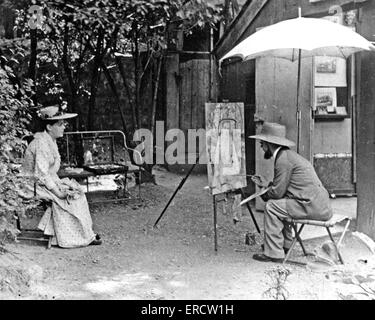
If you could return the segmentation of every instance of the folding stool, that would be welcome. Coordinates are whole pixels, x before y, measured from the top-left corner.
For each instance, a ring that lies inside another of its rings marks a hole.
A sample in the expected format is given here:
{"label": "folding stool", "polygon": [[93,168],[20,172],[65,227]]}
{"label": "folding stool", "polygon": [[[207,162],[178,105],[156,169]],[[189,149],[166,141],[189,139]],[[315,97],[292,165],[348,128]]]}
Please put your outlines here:
{"label": "folding stool", "polygon": [[[20,232],[17,236],[17,240],[46,242],[47,244],[47,249],[50,249],[52,244],[52,236],[45,235],[42,230],[35,229],[31,229],[23,228],[21,224],[21,220],[19,215],[16,212],[15,215],[17,228]],[[45,211],[46,207],[46,206],[51,205],[48,203],[43,203],[36,208],[39,210],[43,210],[43,212]]]}
{"label": "folding stool", "polygon": [[[283,264],[287,262],[294,247],[297,241],[299,242],[302,248],[303,252],[305,256],[310,255],[306,250],[303,244],[300,236],[303,229],[305,225],[310,225],[327,228],[326,229],[336,251],[339,259],[342,264],[344,263],[342,256],[339,250],[342,241],[349,226],[352,219],[351,217],[340,215],[335,213],[330,220],[326,221],[315,220],[301,219],[288,219],[287,222],[289,222],[293,228],[294,232],[294,237],[290,248],[288,252],[283,261]],[[347,220],[343,231],[341,234],[340,238],[337,243],[335,241],[332,235],[330,228],[341,222]],[[297,227],[298,223],[300,225],[299,230]]]}
{"label": "folding stool", "polygon": [[[45,235],[42,230],[36,229],[28,229],[24,228],[21,224],[21,217],[17,214],[19,213],[15,212],[16,225],[19,232],[20,232],[17,236],[17,240],[34,241],[47,242],[47,249],[50,249],[52,244],[52,236]],[[41,203],[35,208],[36,210],[45,212],[48,207],[51,207],[51,202],[47,200],[41,200]],[[33,196],[36,200],[37,195],[36,192],[36,185],[34,182],[34,192]]]}

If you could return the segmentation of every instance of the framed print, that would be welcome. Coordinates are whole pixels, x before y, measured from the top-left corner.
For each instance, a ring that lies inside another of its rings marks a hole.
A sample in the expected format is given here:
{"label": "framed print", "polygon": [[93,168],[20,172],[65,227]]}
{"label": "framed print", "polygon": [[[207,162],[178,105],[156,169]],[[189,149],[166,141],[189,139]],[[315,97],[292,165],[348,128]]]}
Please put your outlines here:
{"label": "framed print", "polygon": [[315,88],[315,97],[314,109],[316,110],[316,114],[320,115],[336,113],[337,101],[337,97],[336,88]]}
{"label": "framed print", "polygon": [[342,58],[334,57],[327,57],[319,56],[314,58],[315,72],[314,74],[315,86],[338,87],[347,87],[347,80],[346,75],[347,71],[346,64],[346,60]]}
{"label": "framed print", "polygon": [[337,72],[337,59],[333,58],[324,58],[320,57],[320,61],[319,59],[316,63],[316,71],[317,73],[330,74],[334,73],[333,74]]}

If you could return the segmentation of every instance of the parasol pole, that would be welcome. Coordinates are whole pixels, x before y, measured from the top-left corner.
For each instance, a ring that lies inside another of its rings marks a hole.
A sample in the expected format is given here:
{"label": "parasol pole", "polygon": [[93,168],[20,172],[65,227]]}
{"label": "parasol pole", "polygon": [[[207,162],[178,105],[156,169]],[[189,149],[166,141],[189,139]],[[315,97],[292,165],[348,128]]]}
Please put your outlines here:
{"label": "parasol pole", "polygon": [[297,148],[297,153],[299,153],[300,146],[301,130],[301,113],[299,100],[300,98],[300,88],[301,68],[301,49],[299,49],[298,58],[298,66],[297,85],[297,92],[296,109],[297,129],[297,144],[296,142]]}
{"label": "parasol pole", "polygon": [[[297,84],[297,91],[296,110],[297,130],[297,147],[297,153],[299,153],[300,146],[301,130],[301,112],[299,104],[300,92],[300,87],[301,67],[301,55],[302,51],[303,50],[299,49],[298,56],[298,65]],[[301,7],[298,8],[298,13],[300,19],[302,16],[302,12]]]}

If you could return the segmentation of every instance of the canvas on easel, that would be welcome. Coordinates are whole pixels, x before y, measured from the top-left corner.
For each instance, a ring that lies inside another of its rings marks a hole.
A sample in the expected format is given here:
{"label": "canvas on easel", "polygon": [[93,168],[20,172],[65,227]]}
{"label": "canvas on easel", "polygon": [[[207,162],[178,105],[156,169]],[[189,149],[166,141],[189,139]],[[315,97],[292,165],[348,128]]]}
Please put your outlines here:
{"label": "canvas on easel", "polygon": [[244,130],[244,103],[206,103],[206,141],[207,163],[208,182],[212,193],[214,195],[240,189],[247,186],[246,177],[245,143]]}
{"label": "canvas on easel", "polygon": [[[238,221],[237,210],[241,210],[240,203],[241,198],[244,194],[242,188],[247,186],[246,171],[244,121],[244,103],[205,103],[206,121],[206,138],[207,170],[209,187],[213,196],[215,252],[217,249],[217,201],[216,197],[220,194],[224,194],[227,198],[232,198],[234,202],[232,206],[234,224]],[[261,233],[249,204],[247,203],[247,208],[252,218],[258,233]]]}

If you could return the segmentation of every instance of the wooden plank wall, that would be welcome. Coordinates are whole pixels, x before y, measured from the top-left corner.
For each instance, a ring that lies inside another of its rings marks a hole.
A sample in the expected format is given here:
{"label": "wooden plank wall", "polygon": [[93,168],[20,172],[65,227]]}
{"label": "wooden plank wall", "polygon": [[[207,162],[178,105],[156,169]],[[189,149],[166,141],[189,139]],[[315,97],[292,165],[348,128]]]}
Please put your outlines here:
{"label": "wooden plank wall", "polygon": [[205,127],[205,122],[204,103],[209,102],[210,70],[210,61],[205,59],[193,59],[180,64],[180,74],[181,78],[180,89],[180,112],[179,116],[180,122],[180,129],[184,130],[191,129],[199,129]]}
{"label": "wooden plank wall", "polygon": [[[185,135],[185,149],[187,156],[189,156],[192,161],[196,154],[188,155],[188,129],[205,129],[205,103],[210,101],[210,87],[211,83],[210,68],[210,59],[193,59],[179,64],[180,83],[179,96],[180,105],[179,114],[179,126],[177,127],[183,131]],[[196,152],[198,152],[200,146],[198,145],[199,141],[197,139]]]}
{"label": "wooden plank wall", "polygon": [[178,78],[179,72],[179,55],[175,53],[169,53],[166,59],[165,65],[166,67],[165,75],[166,87],[166,130],[180,127],[179,126],[179,82]]}
{"label": "wooden plank wall", "polygon": [[187,129],[190,129],[192,124],[191,123],[192,101],[192,66],[192,61],[188,61],[180,64],[179,69],[181,79],[180,86],[179,96],[180,101],[179,124],[179,128],[184,131],[186,137]]}
{"label": "wooden plank wall", "polygon": [[[375,53],[372,52],[357,54],[357,58],[359,74],[357,86],[357,91],[359,95],[357,102],[358,109],[357,114],[358,123],[357,132],[357,195],[358,199],[357,206],[357,225],[358,231],[365,233],[375,240],[375,198],[374,194],[375,186],[375,128],[374,124],[375,116],[375,110],[374,106],[375,96]],[[364,8],[360,10],[359,24],[358,32],[371,41],[375,41],[374,31],[375,29],[375,3],[372,1],[366,4]]]}

